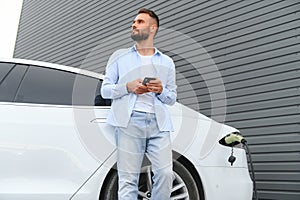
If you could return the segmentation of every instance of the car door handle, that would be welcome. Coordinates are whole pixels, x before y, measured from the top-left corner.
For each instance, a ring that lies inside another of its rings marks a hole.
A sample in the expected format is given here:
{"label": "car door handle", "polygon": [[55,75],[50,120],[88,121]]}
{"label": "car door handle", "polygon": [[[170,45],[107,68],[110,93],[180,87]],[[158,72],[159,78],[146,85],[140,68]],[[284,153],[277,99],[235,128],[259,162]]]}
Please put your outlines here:
{"label": "car door handle", "polygon": [[93,123],[106,123],[106,119],[104,116],[103,118],[99,117],[101,118],[96,118],[90,121]]}

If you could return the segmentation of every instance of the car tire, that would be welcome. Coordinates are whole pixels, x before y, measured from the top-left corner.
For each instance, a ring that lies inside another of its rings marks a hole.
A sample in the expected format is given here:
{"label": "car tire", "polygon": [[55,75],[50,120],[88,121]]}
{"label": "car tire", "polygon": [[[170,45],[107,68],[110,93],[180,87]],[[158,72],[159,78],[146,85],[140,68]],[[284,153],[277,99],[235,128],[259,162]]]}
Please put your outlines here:
{"label": "car tire", "polygon": [[[195,180],[192,175],[185,166],[175,159],[173,162],[173,169],[175,177],[173,184],[172,193],[170,199],[183,200],[201,200],[199,191]],[[101,191],[101,194],[99,200],[117,200],[118,198],[117,189],[118,191],[118,179],[117,172],[114,168],[110,174],[107,178]],[[142,172],[140,176],[139,187],[139,195],[138,199],[140,200],[149,199],[151,192],[144,190],[148,187],[144,184],[147,182],[147,178],[150,172],[152,176],[151,167],[149,166],[142,167]]]}

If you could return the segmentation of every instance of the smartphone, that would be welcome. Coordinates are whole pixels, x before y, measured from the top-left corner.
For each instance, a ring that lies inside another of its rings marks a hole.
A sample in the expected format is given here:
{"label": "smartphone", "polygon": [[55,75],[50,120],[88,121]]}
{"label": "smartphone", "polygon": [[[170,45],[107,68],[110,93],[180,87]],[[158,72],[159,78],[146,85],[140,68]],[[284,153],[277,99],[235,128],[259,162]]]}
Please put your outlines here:
{"label": "smartphone", "polygon": [[151,77],[145,77],[142,83],[142,84],[146,86],[146,84],[150,82],[151,80],[155,80],[155,78]]}

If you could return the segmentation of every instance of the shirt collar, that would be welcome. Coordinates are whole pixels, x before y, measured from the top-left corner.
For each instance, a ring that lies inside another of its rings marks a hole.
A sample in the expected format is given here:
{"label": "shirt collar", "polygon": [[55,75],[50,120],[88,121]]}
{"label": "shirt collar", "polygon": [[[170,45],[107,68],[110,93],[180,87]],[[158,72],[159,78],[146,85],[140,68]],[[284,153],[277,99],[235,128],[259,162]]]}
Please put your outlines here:
{"label": "shirt collar", "polygon": [[[154,55],[157,55],[155,54],[161,55],[162,54],[155,46],[154,48],[155,50]],[[136,43],[131,49],[131,51],[133,51],[137,52],[136,45]]]}

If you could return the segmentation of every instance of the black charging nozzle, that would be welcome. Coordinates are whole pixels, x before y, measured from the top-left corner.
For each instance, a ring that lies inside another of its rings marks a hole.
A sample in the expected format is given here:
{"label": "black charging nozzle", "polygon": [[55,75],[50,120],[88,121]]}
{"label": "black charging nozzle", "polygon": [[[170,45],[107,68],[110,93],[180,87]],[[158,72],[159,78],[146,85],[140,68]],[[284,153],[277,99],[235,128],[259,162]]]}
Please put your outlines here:
{"label": "black charging nozzle", "polygon": [[236,158],[233,154],[234,152],[233,147],[240,144],[244,144],[245,145],[247,141],[244,138],[240,133],[236,132],[232,132],[224,137],[220,140],[219,141],[220,144],[231,147],[232,148],[230,158],[229,156],[228,161],[231,165],[231,167],[236,160]]}

